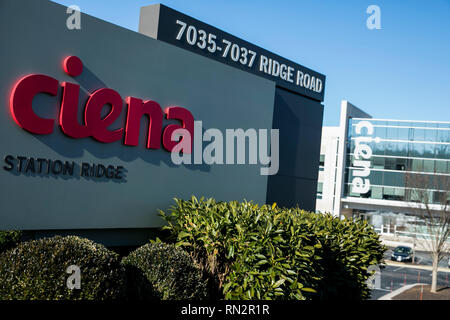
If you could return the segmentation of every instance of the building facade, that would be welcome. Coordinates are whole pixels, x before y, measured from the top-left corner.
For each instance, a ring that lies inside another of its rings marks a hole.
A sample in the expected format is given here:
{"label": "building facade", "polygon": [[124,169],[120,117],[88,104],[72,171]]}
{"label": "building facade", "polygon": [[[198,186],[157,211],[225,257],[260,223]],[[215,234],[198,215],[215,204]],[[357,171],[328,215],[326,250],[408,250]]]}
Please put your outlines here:
{"label": "building facade", "polygon": [[450,201],[449,185],[450,167],[450,122],[438,121],[417,121],[382,119],[375,119],[346,101],[342,101],[340,127],[323,127],[319,177],[318,181],[317,212],[329,212],[337,216],[362,217],[370,221],[378,232],[408,236],[426,233],[424,223],[419,220],[415,205],[419,200],[418,191],[425,195],[432,209],[438,211],[446,201]]}
{"label": "building facade", "polygon": [[[0,5],[0,37],[3,43],[0,65],[0,138],[2,165],[0,169],[0,230],[23,230],[36,237],[58,234],[77,234],[108,245],[134,245],[146,242],[153,229],[165,223],[158,214],[159,210],[167,211],[174,203],[173,198],[190,199],[192,195],[226,201],[248,199],[260,204],[277,202],[280,206],[297,206],[314,211],[324,104],[325,79],[324,75],[163,5],[142,7],[138,33],[83,13],[79,14],[81,29],[68,28],[66,21],[70,17],[66,7],[47,0],[1,0]],[[191,150],[173,151],[187,140],[191,142]],[[172,139],[176,129],[190,135]],[[187,162],[174,161],[173,155],[181,153]]]}

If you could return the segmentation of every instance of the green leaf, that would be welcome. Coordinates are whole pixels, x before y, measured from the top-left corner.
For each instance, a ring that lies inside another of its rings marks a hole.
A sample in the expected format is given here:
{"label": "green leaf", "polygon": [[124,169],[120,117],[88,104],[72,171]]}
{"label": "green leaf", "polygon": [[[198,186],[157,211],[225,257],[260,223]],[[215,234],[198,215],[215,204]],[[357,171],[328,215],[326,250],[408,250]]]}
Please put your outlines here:
{"label": "green leaf", "polygon": [[317,291],[311,288],[301,288],[300,290],[313,293],[317,293]]}
{"label": "green leaf", "polygon": [[283,284],[286,280],[285,279],[281,279],[277,281],[273,284],[273,286],[271,287],[276,288],[277,288]]}
{"label": "green leaf", "polygon": [[257,262],[256,265],[257,266],[262,265],[268,263],[268,261],[266,260],[261,260]]}
{"label": "green leaf", "polygon": [[183,231],[181,231],[178,235],[178,239],[180,239],[180,240],[187,237],[190,237],[191,235],[190,233]]}

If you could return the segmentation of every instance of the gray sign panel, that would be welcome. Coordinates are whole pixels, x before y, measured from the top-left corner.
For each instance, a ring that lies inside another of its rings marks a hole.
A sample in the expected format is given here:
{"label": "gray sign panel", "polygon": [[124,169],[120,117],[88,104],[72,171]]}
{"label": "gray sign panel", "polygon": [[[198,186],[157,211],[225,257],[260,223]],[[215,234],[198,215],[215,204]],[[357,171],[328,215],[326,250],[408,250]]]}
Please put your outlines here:
{"label": "gray sign panel", "polygon": [[[80,85],[78,118],[81,123],[86,101],[91,93],[102,88],[111,88],[121,95],[124,104],[121,116],[111,125],[111,129],[124,128],[126,113],[125,98],[129,96],[158,102],[162,108],[178,105],[189,110],[196,120],[202,120],[204,129],[217,128],[224,132],[226,128],[272,128],[275,82],[254,75],[86,15],[81,14],[81,30],[68,30],[66,7],[48,1],[38,0],[33,1],[1,0],[0,5],[0,39],[3,45],[0,55],[0,160],[0,229],[44,229],[145,228],[159,226],[162,222],[157,215],[157,209],[167,210],[173,203],[172,197],[188,198],[192,195],[212,197],[222,200],[241,200],[245,198],[264,204],[267,194],[267,176],[260,176],[260,165],[173,165],[169,153],[162,148],[155,150],[145,148],[148,121],[142,119],[139,146],[126,146],[122,140],[111,143],[102,143],[90,138],[73,139],[64,134],[56,120],[52,133],[44,135],[33,134],[19,127],[13,119],[9,106],[11,93],[18,79],[31,74],[43,74],[58,80],[58,95],[38,94],[33,101],[34,113],[43,118],[58,119],[62,96],[62,81]],[[120,168],[119,177],[101,178],[80,176],[83,164]],[[76,77],[69,76],[62,68],[62,60],[69,55],[79,56],[84,66],[82,74]],[[57,161],[69,165],[65,174]],[[49,160],[54,164],[47,172]],[[164,120],[165,127],[171,121]],[[34,162],[33,169],[30,164],[31,158]]]}

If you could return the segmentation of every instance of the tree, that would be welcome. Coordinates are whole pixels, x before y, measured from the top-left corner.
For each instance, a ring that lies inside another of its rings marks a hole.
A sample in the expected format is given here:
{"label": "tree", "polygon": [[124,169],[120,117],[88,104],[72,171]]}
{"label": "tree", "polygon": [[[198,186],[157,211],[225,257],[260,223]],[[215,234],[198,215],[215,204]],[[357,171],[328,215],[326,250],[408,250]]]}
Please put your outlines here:
{"label": "tree", "polygon": [[450,237],[450,177],[436,173],[425,174],[411,173],[410,172],[405,174],[406,198],[410,204],[411,208],[416,215],[422,219],[430,238],[431,239],[423,241],[428,247],[432,257],[432,277],[431,292],[435,293],[437,289],[437,276],[438,264],[444,257],[446,252],[450,252],[450,244],[448,241]]}

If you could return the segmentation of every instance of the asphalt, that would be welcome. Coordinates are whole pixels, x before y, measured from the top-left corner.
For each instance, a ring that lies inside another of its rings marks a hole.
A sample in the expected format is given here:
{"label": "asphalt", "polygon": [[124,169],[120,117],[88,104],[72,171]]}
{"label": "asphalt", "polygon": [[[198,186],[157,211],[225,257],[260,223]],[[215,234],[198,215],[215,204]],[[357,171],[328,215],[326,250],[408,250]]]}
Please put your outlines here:
{"label": "asphalt", "polygon": [[[382,267],[379,273],[379,285],[374,289],[372,291],[370,300],[375,300],[389,293],[406,285],[420,283],[431,284],[431,272],[432,271],[414,268],[411,266],[386,266]],[[438,272],[438,281],[437,283],[438,287],[443,286],[449,286],[450,272]]]}

